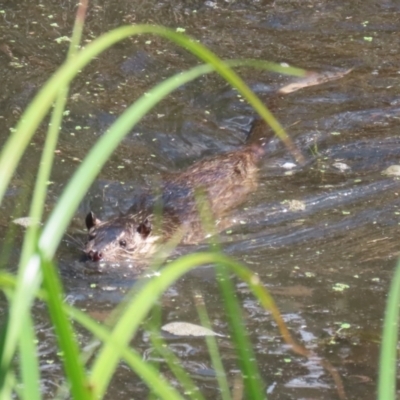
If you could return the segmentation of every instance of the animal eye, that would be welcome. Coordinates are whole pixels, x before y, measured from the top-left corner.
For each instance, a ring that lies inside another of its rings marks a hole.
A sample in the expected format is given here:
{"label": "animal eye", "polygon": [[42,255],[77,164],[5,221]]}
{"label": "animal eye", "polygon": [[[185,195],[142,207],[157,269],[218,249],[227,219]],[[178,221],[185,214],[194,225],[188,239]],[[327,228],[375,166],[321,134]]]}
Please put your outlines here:
{"label": "animal eye", "polygon": [[120,240],[119,243],[120,246],[124,248],[125,246],[126,248],[126,241],[124,240]]}

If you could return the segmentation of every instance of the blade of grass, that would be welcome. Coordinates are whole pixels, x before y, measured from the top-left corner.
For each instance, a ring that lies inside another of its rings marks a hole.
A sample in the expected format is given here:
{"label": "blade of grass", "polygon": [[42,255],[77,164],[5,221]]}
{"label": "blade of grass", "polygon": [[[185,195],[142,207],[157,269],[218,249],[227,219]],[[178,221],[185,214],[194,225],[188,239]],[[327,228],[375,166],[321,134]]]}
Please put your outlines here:
{"label": "blade of grass", "polygon": [[[260,399],[264,398],[263,392],[265,391],[262,383],[253,349],[249,340],[243,319],[240,305],[236,298],[234,289],[229,276],[229,263],[216,263],[217,277],[217,281],[221,292],[231,334],[234,339],[233,341],[243,379],[243,383],[248,397],[252,399]],[[206,200],[206,194],[201,190],[197,190],[196,197],[196,201],[201,221],[207,233],[213,234],[215,229],[210,210],[210,206]],[[221,254],[216,235],[212,235],[209,239],[210,251],[213,251],[217,255]]]}
{"label": "blade of grass", "polygon": [[[24,335],[24,330],[20,328],[26,320],[25,316],[28,312],[32,300],[41,281],[40,273],[37,270],[38,275],[34,277],[28,288],[23,283],[27,282],[24,277],[24,270],[29,259],[32,255],[36,246],[36,239],[38,236],[39,224],[29,224],[24,236],[22,252],[19,265],[19,272],[17,280],[17,289],[10,304],[10,308],[11,322],[8,326],[8,330],[5,345],[6,350],[1,359],[1,371],[6,370],[6,364],[10,363],[16,347],[19,331]],[[62,118],[68,92],[67,84],[64,86],[59,86],[59,92],[50,122],[40,163],[32,199],[29,216],[32,221],[40,221],[42,218],[46,195],[47,195],[47,183],[50,177],[52,167],[54,159],[54,153],[58,139]],[[71,42],[67,58],[71,60],[76,54],[80,40],[84,21],[84,12],[87,6],[87,1],[83,0],[79,5]],[[27,271],[28,276],[32,271]]]}
{"label": "blade of grass", "polygon": [[234,288],[232,283],[225,263],[216,263],[217,275],[217,280],[224,302],[225,309],[228,320],[240,367],[242,372],[245,389],[248,398],[256,400],[263,400],[267,397],[263,383],[260,376],[255,355],[246,331],[242,316],[242,312],[235,294]]}
{"label": "blade of grass", "polygon": [[14,372],[10,371],[5,378],[3,383],[4,387],[1,392],[0,395],[0,400],[9,400],[13,398],[12,394],[13,390],[18,393],[18,389],[17,380],[15,376]]}
{"label": "blade of grass", "polygon": [[[11,394],[13,386],[11,382],[15,380],[11,380],[11,374],[14,378],[14,373],[12,370],[10,363],[1,371],[0,381],[1,387],[0,396],[0,400],[7,399],[11,398]],[[5,350],[5,343],[9,322],[9,313],[6,307],[5,313],[2,317],[2,322],[0,328],[0,353],[3,357]],[[3,286],[3,290],[8,302],[9,302],[12,297],[12,285],[7,284],[10,283],[12,282],[5,282],[2,280],[6,284],[1,286]]]}
{"label": "blade of grass", "polygon": [[203,396],[199,389],[193,381],[188,373],[184,370],[178,357],[170,350],[165,342],[160,336],[160,332],[154,330],[150,330],[150,339],[152,344],[157,352],[167,364],[171,371],[177,379],[182,386],[184,390],[185,396],[191,399],[196,400],[204,400]]}
{"label": "blade of grass", "polygon": [[[76,399],[91,398],[89,387],[83,367],[79,360],[79,350],[73,334],[73,330],[63,311],[61,302],[57,297],[63,293],[57,276],[53,271],[54,266],[49,263],[42,263],[42,268],[44,268],[44,281],[48,295],[48,304],[55,328],[58,334],[57,336],[62,353],[64,354],[63,359],[65,370],[71,385],[71,391]],[[68,84],[60,88],[51,118],[47,135],[33,200],[30,217],[40,220],[43,212],[44,202],[47,192],[46,187],[46,183],[49,178],[54,159],[54,153],[57,143],[69,90]],[[87,0],[82,0],[79,4],[76,18],[68,54],[67,60],[73,59],[76,55],[83,29],[87,6]],[[33,232],[32,237],[29,237],[29,228],[25,238],[31,244],[37,232]],[[26,256],[30,257],[30,249],[27,249]],[[24,261],[24,255],[20,258]]]}
{"label": "blade of grass", "polygon": [[16,277],[13,275],[7,272],[0,272],[0,288],[1,286],[2,290],[11,289],[15,289],[16,285]]}
{"label": "blade of grass", "polygon": [[20,354],[20,364],[22,381],[21,398],[25,400],[39,400],[42,398],[40,390],[40,372],[37,354],[36,338],[33,326],[32,318],[30,316],[24,320],[19,342]]}
{"label": "blade of grass", "polygon": [[[157,302],[153,307],[151,311],[151,315],[147,322],[144,325],[144,329],[149,331],[150,342],[151,340],[153,331],[159,330],[161,325],[161,305]],[[148,361],[151,366],[161,374],[160,370],[161,364],[160,360],[152,358]],[[157,394],[149,387],[150,391],[147,398],[149,400],[157,400]],[[112,325],[107,325],[110,326]]]}
{"label": "blade of grass", "polygon": [[397,377],[396,370],[397,364],[399,319],[400,299],[400,261],[398,261],[394,276],[391,282],[385,313],[381,346],[379,367],[378,390],[378,400],[396,400],[396,387]]}
{"label": "blade of grass", "polygon": [[64,296],[61,284],[52,261],[43,258],[40,260],[36,255],[37,263],[42,262],[42,268],[45,288],[47,293],[47,304],[49,311],[57,336],[58,343],[63,355],[62,359],[65,371],[70,383],[73,398],[81,400],[95,398],[90,386],[83,367],[80,356],[79,348],[75,338],[74,332],[70,322],[65,312],[63,305]]}
{"label": "blade of grass", "polygon": [[[222,363],[222,359],[220,354],[218,348],[216,337],[211,335],[205,337],[206,342],[218,383],[221,392],[221,396],[222,400],[231,400],[232,398],[230,394],[229,386],[226,373]],[[203,297],[198,291],[194,296],[196,307],[202,326],[208,329],[212,330],[212,328]]]}
{"label": "blade of grass", "polygon": [[285,323],[273,298],[265,288],[257,275],[250,270],[239,264],[235,264],[234,271],[240,279],[247,283],[251,291],[265,309],[269,311],[277,324],[280,333],[287,344],[291,346],[293,352],[305,357],[309,357],[310,353],[306,348],[295,341],[291,335]]}
{"label": "blade of grass", "polygon": [[40,266],[36,260],[32,260],[26,267],[23,272],[17,276],[17,280],[16,291],[13,296],[9,309],[10,317],[10,322],[7,327],[4,348],[1,355],[0,374],[0,396],[1,398],[6,390],[7,390],[5,382],[7,379],[7,374],[9,371],[9,367],[15,352],[23,322],[26,318],[31,304],[38,288],[41,282]]}

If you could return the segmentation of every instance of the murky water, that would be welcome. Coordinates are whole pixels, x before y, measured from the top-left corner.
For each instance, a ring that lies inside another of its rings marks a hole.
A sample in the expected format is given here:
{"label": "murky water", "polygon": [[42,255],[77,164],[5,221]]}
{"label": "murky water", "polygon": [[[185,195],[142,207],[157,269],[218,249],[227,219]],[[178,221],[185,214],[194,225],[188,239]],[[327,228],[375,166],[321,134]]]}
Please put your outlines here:
{"label": "murky water", "polygon": [[[342,79],[274,98],[273,109],[308,161],[289,170],[284,165],[294,160],[281,145],[262,163],[260,188],[234,216],[240,223],[222,237],[224,251],[254,269],[273,294],[291,331],[300,341],[330,361],[340,372],[349,398],[375,398],[378,344],[386,295],[399,249],[398,240],[400,180],[381,174],[389,165],[400,164],[400,69],[399,65],[400,7],[397,1],[203,1],[135,2],[121,0],[112,2],[92,1],[85,33],[86,40],[125,23],[161,23],[174,28],[183,27],[223,58],[257,58],[283,62],[313,70],[355,69]],[[179,89],[152,112],[129,135],[106,166],[79,209],[73,226],[83,228],[83,217],[90,208],[105,218],[129,207],[131,198],[165,171],[176,171],[205,156],[237,148],[243,141],[254,113],[220,78],[210,75]],[[83,72],[71,88],[70,112],[62,130],[47,208],[51,208],[65,184],[92,144],[130,103],[162,79],[197,63],[192,56],[163,40],[149,36],[130,39],[105,53]],[[46,0],[33,2],[0,2],[0,139],[3,143],[20,113],[35,92],[63,60],[68,45],[55,39],[70,35],[75,2]],[[281,340],[274,322],[259,306],[243,284],[235,282],[260,367],[271,399],[338,398],[332,378],[321,366],[290,353]],[[130,269],[113,269],[103,274],[89,274],[78,261],[80,253],[67,237],[57,255],[69,299],[102,320],[137,279]],[[163,322],[180,321],[198,323],[192,293],[195,288],[204,294],[215,331],[227,333],[226,322],[211,268],[203,268],[191,273],[168,291],[163,300]],[[27,206],[18,199],[31,188],[43,141],[41,133],[35,137],[1,208],[0,225],[5,228],[10,224],[9,216],[26,215]],[[203,339],[174,339],[169,344],[184,361],[185,368],[195,376],[207,398],[219,397]],[[45,311],[39,305],[36,318],[43,365],[43,388],[51,399],[59,383],[61,372]],[[113,381],[107,398],[143,398],[148,390],[122,365]],[[240,73],[267,104],[277,87],[293,79],[243,68]],[[230,340],[220,338],[223,359],[233,381],[237,366]],[[134,340],[135,347],[151,360],[151,347],[144,332]],[[11,254],[16,260],[22,234],[19,230]],[[340,329],[343,323],[350,323],[350,329]],[[21,209],[17,212],[14,208],[17,199]],[[90,340],[81,332],[82,343]]]}

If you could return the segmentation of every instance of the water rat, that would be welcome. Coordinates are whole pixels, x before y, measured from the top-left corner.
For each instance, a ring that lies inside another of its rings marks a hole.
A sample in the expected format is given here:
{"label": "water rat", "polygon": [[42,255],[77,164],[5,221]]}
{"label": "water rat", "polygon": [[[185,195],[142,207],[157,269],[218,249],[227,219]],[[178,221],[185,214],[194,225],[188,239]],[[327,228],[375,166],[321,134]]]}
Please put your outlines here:
{"label": "water rat", "polygon": [[[124,214],[103,222],[96,218],[92,211],[86,217],[86,225],[89,232],[89,238],[84,249],[86,256],[93,261],[105,261],[114,262],[126,260],[139,260],[148,258],[154,254],[160,246],[167,241],[175,234],[181,234],[181,243],[194,244],[204,239],[206,234],[203,229],[198,209],[204,205],[210,211],[215,222],[215,232],[228,228],[220,223],[222,218],[227,212],[243,203],[249,194],[257,189],[258,179],[258,163],[265,153],[267,138],[267,128],[263,121],[257,120],[253,123],[246,145],[237,150],[207,158],[197,162],[183,172],[168,175],[161,184],[158,194],[149,191]],[[197,195],[198,190],[204,195]]]}

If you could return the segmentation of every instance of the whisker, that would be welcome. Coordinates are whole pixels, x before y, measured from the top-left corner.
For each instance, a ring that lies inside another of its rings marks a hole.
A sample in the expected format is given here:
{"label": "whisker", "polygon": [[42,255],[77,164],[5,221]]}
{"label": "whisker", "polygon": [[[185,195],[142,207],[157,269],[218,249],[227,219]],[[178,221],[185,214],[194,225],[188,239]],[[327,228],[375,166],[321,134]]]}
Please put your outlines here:
{"label": "whisker", "polygon": [[65,233],[65,237],[66,235],[70,241],[68,242],[77,245],[78,245],[79,248],[83,250],[84,248],[84,242],[81,240],[80,240],[68,233]]}

